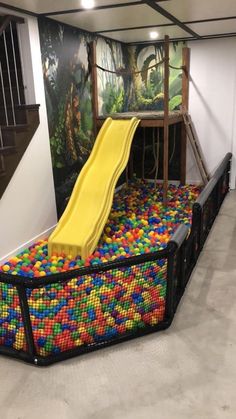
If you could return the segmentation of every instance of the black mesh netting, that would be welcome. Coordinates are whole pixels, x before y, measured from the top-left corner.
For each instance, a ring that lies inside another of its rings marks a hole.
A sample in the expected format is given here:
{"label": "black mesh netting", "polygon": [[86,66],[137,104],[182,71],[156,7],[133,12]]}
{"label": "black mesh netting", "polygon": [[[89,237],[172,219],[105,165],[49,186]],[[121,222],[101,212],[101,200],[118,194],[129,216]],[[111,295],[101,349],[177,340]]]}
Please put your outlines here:
{"label": "black mesh netting", "polygon": [[23,320],[22,320],[20,304],[17,289],[11,285],[5,284],[0,282],[0,345],[7,347],[13,348],[17,350],[26,350],[26,343],[24,329]]}
{"label": "black mesh netting", "polygon": [[35,345],[38,354],[44,356],[58,353],[86,345],[90,345],[110,340],[126,333],[133,333],[137,330],[146,326],[154,326],[164,320],[166,289],[166,260],[162,259],[156,261],[148,262],[128,267],[110,270],[102,273],[82,276],[65,282],[49,285],[39,289],[27,290],[27,295]]}

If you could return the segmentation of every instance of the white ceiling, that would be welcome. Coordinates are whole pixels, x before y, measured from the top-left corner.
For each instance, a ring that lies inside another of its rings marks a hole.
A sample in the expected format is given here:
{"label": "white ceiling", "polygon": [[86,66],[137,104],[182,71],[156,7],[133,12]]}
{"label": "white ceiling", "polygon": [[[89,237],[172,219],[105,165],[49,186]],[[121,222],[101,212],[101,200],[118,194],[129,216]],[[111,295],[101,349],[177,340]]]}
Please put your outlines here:
{"label": "white ceiling", "polygon": [[170,13],[175,15],[179,19],[182,21],[189,21],[216,18],[231,16],[233,15],[236,16],[236,0],[172,0],[162,3],[158,3]]}
{"label": "white ceiling", "polygon": [[[128,30],[127,33],[121,32],[109,32],[104,35],[108,36],[110,38],[115,39],[119,41],[124,41],[124,36],[126,41],[126,42],[130,43],[137,42],[145,42],[150,41],[149,35],[149,31],[156,31],[156,27],[152,27],[148,31],[145,29]],[[165,35],[169,35],[170,38],[180,39],[189,37],[190,35],[184,31],[180,28],[172,26],[168,26],[170,27],[162,27],[158,29],[159,37],[159,39],[164,39]]]}
{"label": "white ceiling", "polygon": [[156,30],[159,34],[159,40],[163,39],[165,35],[169,35],[171,39],[188,39],[207,38],[217,36],[221,37],[230,36],[236,36],[236,0],[142,0],[95,0],[95,9],[85,11],[82,7],[82,0],[59,0],[55,1],[41,0],[11,0],[0,3],[0,7],[4,5],[14,8],[19,9],[37,14],[43,14],[58,21],[92,32],[96,32],[116,40],[133,43],[138,42],[151,42],[149,36],[149,32]]}
{"label": "white ceiling", "polygon": [[135,6],[127,6],[123,8],[99,10],[95,11],[88,11],[64,15],[57,15],[52,17],[55,19],[85,29],[92,32],[99,32],[104,30],[108,30],[112,28],[119,28],[139,26],[146,25],[151,25],[153,26],[161,24],[169,23],[169,20],[159,14],[154,12],[151,8],[146,5],[139,5]]}

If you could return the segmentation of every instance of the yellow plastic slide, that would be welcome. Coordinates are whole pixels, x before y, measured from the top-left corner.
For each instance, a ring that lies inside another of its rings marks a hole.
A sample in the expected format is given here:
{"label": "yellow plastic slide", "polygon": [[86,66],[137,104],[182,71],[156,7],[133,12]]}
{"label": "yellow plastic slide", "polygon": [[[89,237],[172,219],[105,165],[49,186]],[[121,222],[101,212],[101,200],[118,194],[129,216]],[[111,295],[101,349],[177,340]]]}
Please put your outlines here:
{"label": "yellow plastic slide", "polygon": [[53,253],[71,255],[73,258],[79,255],[85,260],[94,251],[96,247],[111,209],[115,187],[119,177],[127,165],[132,141],[135,131],[139,123],[138,119],[133,117],[131,120],[114,120],[107,118],[100,131],[95,142],[91,155],[82,169],[74,187],[69,203],[56,228],[49,239],[48,246],[48,250],[50,257]]}

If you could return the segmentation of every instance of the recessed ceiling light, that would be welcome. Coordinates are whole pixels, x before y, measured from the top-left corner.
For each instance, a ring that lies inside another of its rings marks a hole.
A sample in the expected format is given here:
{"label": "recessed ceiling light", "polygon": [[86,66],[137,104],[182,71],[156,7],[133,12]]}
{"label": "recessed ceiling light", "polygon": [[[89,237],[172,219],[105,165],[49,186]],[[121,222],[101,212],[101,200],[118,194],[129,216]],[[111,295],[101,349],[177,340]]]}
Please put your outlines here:
{"label": "recessed ceiling light", "polygon": [[91,9],[95,6],[94,1],[95,0],[82,0],[82,7],[84,7],[86,9]]}
{"label": "recessed ceiling light", "polygon": [[153,31],[149,33],[150,38],[153,39],[157,39],[159,35],[158,32],[154,31]]}

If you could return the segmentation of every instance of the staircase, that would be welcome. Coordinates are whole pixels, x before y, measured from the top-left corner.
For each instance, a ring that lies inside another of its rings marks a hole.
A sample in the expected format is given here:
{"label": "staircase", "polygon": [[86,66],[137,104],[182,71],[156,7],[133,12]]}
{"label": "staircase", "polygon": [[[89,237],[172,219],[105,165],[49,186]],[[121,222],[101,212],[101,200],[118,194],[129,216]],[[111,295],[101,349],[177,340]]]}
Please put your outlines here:
{"label": "staircase", "polygon": [[29,105],[25,104],[24,86],[18,40],[17,25],[24,23],[24,19],[8,15],[6,16],[0,16],[0,199],[5,191],[20,161],[32,138],[39,124],[39,105]]}

